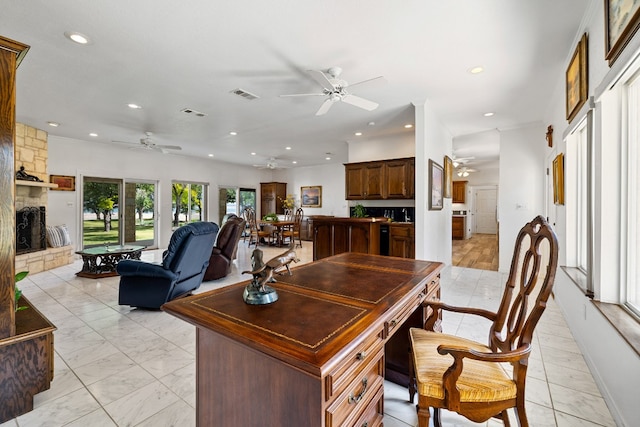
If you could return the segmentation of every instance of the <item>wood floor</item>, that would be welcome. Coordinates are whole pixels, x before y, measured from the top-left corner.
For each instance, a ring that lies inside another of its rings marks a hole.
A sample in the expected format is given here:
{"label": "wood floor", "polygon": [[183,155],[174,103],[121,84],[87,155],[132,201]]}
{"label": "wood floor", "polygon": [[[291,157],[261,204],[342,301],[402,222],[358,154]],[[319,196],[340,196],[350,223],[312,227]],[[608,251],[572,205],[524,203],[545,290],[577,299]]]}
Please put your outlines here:
{"label": "wood floor", "polygon": [[498,247],[498,236],[494,234],[473,234],[471,238],[464,240],[453,240],[452,245],[452,264],[455,266],[467,267],[486,270],[498,271],[499,258]]}

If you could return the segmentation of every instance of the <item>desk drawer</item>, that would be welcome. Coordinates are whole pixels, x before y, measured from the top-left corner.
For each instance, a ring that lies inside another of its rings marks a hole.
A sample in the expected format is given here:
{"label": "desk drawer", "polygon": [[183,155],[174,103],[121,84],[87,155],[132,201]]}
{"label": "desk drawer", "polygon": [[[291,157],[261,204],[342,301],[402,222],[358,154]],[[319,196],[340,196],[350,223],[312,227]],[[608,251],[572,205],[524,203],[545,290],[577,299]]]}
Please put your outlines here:
{"label": "desk drawer", "polygon": [[353,423],[349,421],[345,424],[348,426],[357,427],[379,427],[383,425],[384,409],[384,404],[383,395],[384,388],[383,386],[371,401],[360,417]]}
{"label": "desk drawer", "polygon": [[384,389],[383,384],[384,361],[383,352],[381,351],[376,355],[376,359],[371,362],[362,373],[352,378],[352,380],[346,388],[327,409],[325,413],[326,421],[325,423],[326,427],[336,427],[344,425],[346,420],[350,419],[354,420],[370,407],[375,398],[382,399]]}
{"label": "desk drawer", "polygon": [[415,290],[411,298],[410,302],[404,305],[390,314],[384,324],[385,339],[394,334],[395,332],[407,319],[421,304],[424,299],[427,292],[424,288]]}
{"label": "desk drawer", "polygon": [[369,363],[376,358],[383,347],[382,330],[370,335],[341,361],[339,365],[325,377],[325,400],[330,400],[332,396],[336,396],[342,392],[356,376],[358,376]]}

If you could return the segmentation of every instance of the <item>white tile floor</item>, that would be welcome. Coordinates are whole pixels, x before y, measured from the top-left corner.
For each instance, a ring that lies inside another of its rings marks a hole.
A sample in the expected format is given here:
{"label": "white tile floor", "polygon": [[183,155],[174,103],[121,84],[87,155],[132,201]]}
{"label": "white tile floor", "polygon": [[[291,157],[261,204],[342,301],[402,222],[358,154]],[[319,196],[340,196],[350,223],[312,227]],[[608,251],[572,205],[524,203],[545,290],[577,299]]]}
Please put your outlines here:
{"label": "white tile floor", "polygon": [[[77,260],[74,264],[30,276],[19,284],[27,298],[57,326],[55,334],[55,377],[50,390],[36,395],[33,411],[5,423],[0,427],[71,426],[195,426],[195,406],[194,327],[163,312],[146,311],[118,305],[118,278],[90,279],[75,277],[82,264]],[[527,410],[531,426],[616,426],[560,312],[552,300],[538,327],[528,375]],[[442,273],[442,297],[451,304],[480,306],[493,309],[499,303],[504,276],[496,272],[448,267]],[[385,386],[385,427],[405,427],[418,425],[414,406],[407,401],[408,390],[386,381]],[[455,314],[446,314],[443,320],[444,332],[461,334],[485,342],[488,334],[482,324]],[[249,278],[239,273],[250,267],[250,251],[241,241],[236,265],[228,278],[203,284],[198,293]],[[497,426],[503,423],[493,420],[481,424],[471,423],[454,414],[443,412],[443,424],[449,426]],[[304,242],[304,248],[296,250],[302,262],[310,262],[312,255],[310,242]],[[162,251],[143,252],[143,260],[157,261]],[[280,253],[282,249],[264,248],[265,260]]]}

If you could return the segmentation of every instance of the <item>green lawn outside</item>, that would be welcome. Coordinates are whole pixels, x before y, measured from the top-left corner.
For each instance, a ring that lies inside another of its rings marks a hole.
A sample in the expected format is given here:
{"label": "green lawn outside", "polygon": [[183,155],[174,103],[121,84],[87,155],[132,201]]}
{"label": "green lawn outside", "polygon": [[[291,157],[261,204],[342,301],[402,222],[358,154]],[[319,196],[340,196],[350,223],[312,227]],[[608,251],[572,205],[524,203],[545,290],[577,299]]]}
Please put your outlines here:
{"label": "green lawn outside", "polygon": [[[105,243],[116,244],[118,243],[118,231],[119,220],[111,220],[111,231],[107,232],[104,231],[104,222],[101,220],[85,220],[83,223],[84,230],[83,241],[83,247],[100,245]],[[141,224],[136,223],[136,241],[153,240],[154,226],[153,221],[145,221]]]}

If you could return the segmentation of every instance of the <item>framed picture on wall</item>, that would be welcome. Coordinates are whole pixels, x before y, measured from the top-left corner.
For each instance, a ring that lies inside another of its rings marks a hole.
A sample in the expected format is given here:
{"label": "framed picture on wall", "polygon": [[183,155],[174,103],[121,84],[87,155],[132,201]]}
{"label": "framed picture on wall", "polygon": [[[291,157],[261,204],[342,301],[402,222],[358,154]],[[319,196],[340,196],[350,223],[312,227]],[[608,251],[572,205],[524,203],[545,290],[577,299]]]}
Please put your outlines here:
{"label": "framed picture on wall", "polygon": [[607,59],[610,67],[614,63],[629,41],[637,31],[640,26],[640,3],[636,0],[605,0],[605,59]]}
{"label": "framed picture on wall", "polygon": [[453,163],[451,158],[445,155],[444,160],[444,175],[443,198],[452,198],[452,193],[453,171]]}
{"label": "framed picture on wall", "polygon": [[429,210],[439,210],[443,209],[443,192],[444,172],[443,167],[429,158]]}
{"label": "framed picture on wall", "polygon": [[51,188],[51,190],[60,191],[75,191],[75,177],[73,176],[54,175],[50,175],[50,183],[56,184],[59,186],[56,188]]}
{"label": "framed picture on wall", "polygon": [[566,71],[566,118],[569,123],[573,119],[587,100],[588,92],[587,54],[587,34],[585,33],[578,44]]}
{"label": "framed picture on wall", "polygon": [[554,204],[560,205],[564,205],[564,158],[563,153],[559,153],[553,161],[553,182]]}
{"label": "framed picture on wall", "polygon": [[301,207],[322,207],[322,186],[307,186],[305,187],[301,187]]}

